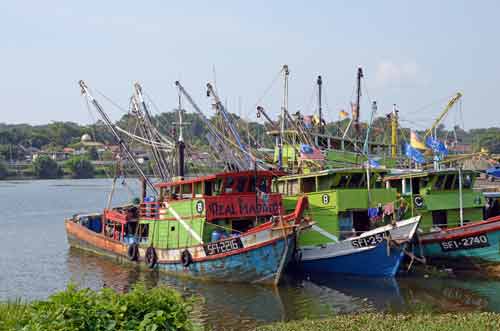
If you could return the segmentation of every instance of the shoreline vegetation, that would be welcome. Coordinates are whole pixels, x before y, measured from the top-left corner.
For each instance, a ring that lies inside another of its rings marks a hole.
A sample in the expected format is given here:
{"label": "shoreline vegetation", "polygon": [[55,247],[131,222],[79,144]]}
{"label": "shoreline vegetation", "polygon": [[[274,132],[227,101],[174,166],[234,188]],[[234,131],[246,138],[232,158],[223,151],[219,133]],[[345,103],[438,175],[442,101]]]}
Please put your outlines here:
{"label": "shoreline vegetation", "polygon": [[173,330],[188,331],[193,330],[193,324],[190,318],[194,298],[183,298],[180,293],[170,288],[162,286],[148,289],[142,284],[138,284],[130,291],[126,293],[119,293],[109,288],[104,288],[98,291],[94,291],[90,289],[79,289],[71,283],[66,290],[56,293],[45,300],[30,302],[24,302],[19,300],[0,303],[0,330],[13,330],[34,331],[49,330],[53,331],[108,330],[168,331]]}
{"label": "shoreline vegetation", "polygon": [[487,330],[500,330],[500,314],[488,312],[457,312],[453,313],[436,314],[438,313],[406,314],[368,313],[338,315],[328,319],[294,321],[277,323],[257,328],[257,331],[335,331],[339,330],[386,331],[394,330],[415,331],[454,331]]}

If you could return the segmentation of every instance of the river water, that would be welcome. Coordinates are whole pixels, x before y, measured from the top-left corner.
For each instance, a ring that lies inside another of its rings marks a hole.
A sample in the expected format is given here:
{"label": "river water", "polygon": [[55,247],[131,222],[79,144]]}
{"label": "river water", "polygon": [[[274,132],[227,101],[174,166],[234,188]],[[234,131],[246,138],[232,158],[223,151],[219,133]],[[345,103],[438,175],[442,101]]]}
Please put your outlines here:
{"label": "river water", "polygon": [[[353,313],[369,311],[403,312],[418,311],[444,312],[449,311],[500,311],[500,282],[475,279],[442,278],[406,276],[395,279],[365,279],[346,277],[315,278],[310,275],[288,275],[280,288],[191,281],[119,264],[109,259],[74,249],[69,249],[64,228],[64,218],[79,212],[99,211],[104,209],[112,181],[104,179],[84,180],[8,181],[0,181],[0,300],[19,298],[30,300],[46,298],[56,291],[64,289],[69,282],[75,282],[81,286],[96,289],[107,286],[123,292],[140,280],[150,286],[161,284],[174,287],[188,295],[196,294],[202,298],[197,304],[193,318],[208,330],[214,329],[249,330],[260,324],[306,318],[320,318],[342,313]],[[123,203],[138,195],[134,180],[129,180],[127,185],[118,184],[114,204]]]}

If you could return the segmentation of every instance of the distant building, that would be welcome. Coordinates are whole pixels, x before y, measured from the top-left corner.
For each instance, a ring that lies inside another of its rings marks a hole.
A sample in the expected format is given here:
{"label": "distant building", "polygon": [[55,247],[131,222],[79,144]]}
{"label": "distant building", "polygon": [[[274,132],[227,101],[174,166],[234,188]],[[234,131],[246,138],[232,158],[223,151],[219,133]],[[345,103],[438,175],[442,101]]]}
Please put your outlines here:
{"label": "distant building", "polygon": [[459,154],[465,154],[472,153],[473,149],[471,144],[454,144],[456,145],[449,146],[448,149],[451,153],[452,152]]}

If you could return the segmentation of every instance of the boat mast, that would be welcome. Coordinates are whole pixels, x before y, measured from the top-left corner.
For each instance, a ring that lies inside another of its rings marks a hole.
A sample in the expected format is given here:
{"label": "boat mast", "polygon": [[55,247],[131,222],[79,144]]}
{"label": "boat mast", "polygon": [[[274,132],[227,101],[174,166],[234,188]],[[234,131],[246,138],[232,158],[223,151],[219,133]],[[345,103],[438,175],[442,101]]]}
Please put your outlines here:
{"label": "boat mast", "polygon": [[130,150],[128,146],[123,140],[120,136],[115,128],[115,126],[94,97],[90,93],[87,86],[83,80],[79,80],[79,86],[81,87],[81,91],[94,106],[104,121],[106,125],[113,135],[117,141],[119,145],[135,168],[139,174],[141,178],[143,178],[152,192],[157,195],[157,190],[154,185],[151,181],[144,173],[135,159]]}
{"label": "boat mast", "polygon": [[360,127],[359,122],[360,112],[360,108],[361,88],[361,78],[363,78],[363,72],[361,67],[358,67],[357,75],[357,79],[356,106],[356,112],[354,117],[354,121],[356,132],[357,139],[359,139],[360,135]]}
{"label": "boat mast", "polygon": [[460,226],[462,226],[464,225],[463,208],[463,204],[462,185],[462,175],[461,166],[458,167],[459,185],[459,199],[460,217]]}
{"label": "boat mast", "polygon": [[398,120],[398,111],[396,105],[397,104],[393,104],[393,109],[391,115],[390,113],[391,125],[391,156],[394,160],[395,159],[397,155],[397,144],[398,144],[397,140]]}
{"label": "boat mast", "polygon": [[367,157],[369,153],[369,145],[368,140],[369,142],[369,137],[374,116],[377,111],[377,105],[376,101],[373,101],[372,104],[372,111],[370,116],[370,120],[368,126],[364,144],[363,148],[363,152]]}
{"label": "boat mast", "polygon": [[324,133],[323,121],[322,114],[322,78],[320,74],[317,78],[318,92],[318,106],[319,126],[319,133],[322,134]]}
{"label": "boat mast", "polygon": [[184,177],[185,173],[184,174],[185,167],[184,163],[185,145],[183,138],[183,111],[181,101],[181,94],[179,90],[178,101],[178,118],[179,122],[178,123],[179,127],[178,150],[178,176],[182,178]]}
{"label": "boat mast", "polygon": [[284,65],[282,69],[284,76],[284,84],[283,103],[281,108],[280,121],[281,119],[280,126],[279,143],[278,168],[281,169],[283,168],[283,147],[285,127],[285,113],[288,108],[288,82],[289,72],[288,65]]}

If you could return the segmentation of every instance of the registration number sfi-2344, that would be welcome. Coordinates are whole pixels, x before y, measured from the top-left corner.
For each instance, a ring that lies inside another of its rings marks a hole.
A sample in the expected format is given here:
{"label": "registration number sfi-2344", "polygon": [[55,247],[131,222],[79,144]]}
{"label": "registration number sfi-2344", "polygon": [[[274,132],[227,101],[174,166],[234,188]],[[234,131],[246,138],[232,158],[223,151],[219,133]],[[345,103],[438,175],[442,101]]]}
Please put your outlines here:
{"label": "registration number sfi-2344", "polygon": [[467,237],[453,239],[444,241],[440,243],[441,248],[443,252],[459,250],[468,249],[480,248],[490,246],[487,235],[485,234],[476,235]]}
{"label": "registration number sfi-2344", "polygon": [[242,240],[238,237],[234,238],[232,238],[225,240],[215,242],[204,245],[204,249],[207,256],[225,253],[243,248]]}

